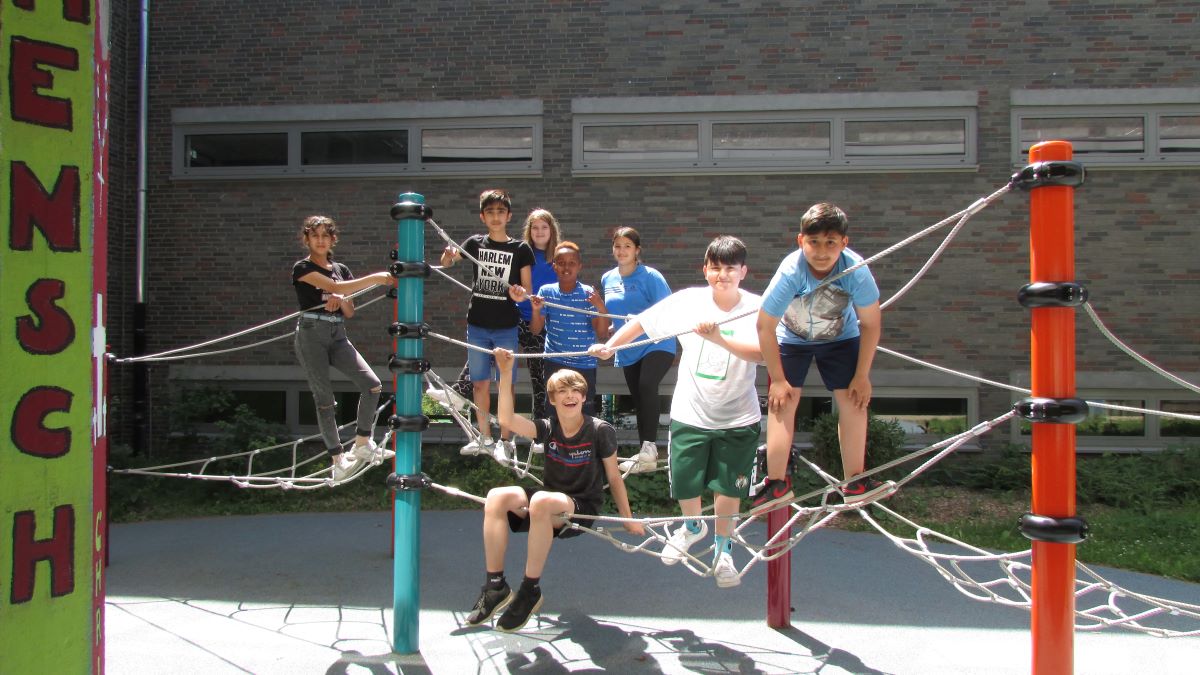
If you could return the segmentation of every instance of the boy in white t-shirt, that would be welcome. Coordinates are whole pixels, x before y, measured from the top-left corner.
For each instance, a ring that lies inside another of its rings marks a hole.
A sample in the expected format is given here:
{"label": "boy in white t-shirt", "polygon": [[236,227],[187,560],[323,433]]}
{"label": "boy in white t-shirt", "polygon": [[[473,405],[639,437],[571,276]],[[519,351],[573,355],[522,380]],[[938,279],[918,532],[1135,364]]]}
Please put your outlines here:
{"label": "boy in white t-shirt", "polygon": [[679,502],[683,515],[689,517],[670,537],[661,559],[669,566],[683,560],[689,548],[707,534],[707,524],[697,518],[702,514],[702,495],[705,487],[713,491],[716,519],[713,573],[719,587],[737,586],[741,581],[731,556],[732,517],[739,512],[741,499],[748,496],[751,472],[760,433],[761,412],[755,384],[757,363],[762,360],[754,323],[761,298],[738,287],[747,274],[745,244],[734,236],[719,236],[708,245],[702,270],[709,287],[689,288],[673,293],[623,325],[604,345],[595,345],[588,351],[607,360],[617,347],[628,343],[643,332],[653,340],[676,334],[681,326],[695,326],[694,331],[679,336],[682,353],[670,410],[669,467],[672,494]]}

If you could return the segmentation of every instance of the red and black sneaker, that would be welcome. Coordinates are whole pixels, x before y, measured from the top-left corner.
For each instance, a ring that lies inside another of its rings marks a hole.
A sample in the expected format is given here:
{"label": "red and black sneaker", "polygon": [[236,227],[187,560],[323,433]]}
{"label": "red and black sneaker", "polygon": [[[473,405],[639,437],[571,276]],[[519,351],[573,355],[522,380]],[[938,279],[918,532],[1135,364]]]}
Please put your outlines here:
{"label": "red and black sneaker", "polygon": [[792,483],[790,475],[781,480],[773,479],[767,479],[762,488],[754,498],[750,512],[753,515],[767,512],[784,503],[793,499]]}
{"label": "red and black sneaker", "polygon": [[860,478],[850,482],[839,489],[845,504],[852,504],[864,501],[874,501],[889,496],[895,490],[896,486],[894,482],[890,481],[881,482],[870,478]]}

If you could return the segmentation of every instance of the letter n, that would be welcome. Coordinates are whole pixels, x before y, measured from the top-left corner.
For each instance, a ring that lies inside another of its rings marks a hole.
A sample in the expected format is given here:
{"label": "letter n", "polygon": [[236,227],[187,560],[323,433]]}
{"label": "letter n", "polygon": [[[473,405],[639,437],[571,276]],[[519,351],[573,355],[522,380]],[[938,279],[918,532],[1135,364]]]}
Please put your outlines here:
{"label": "letter n", "polygon": [[47,192],[31,169],[24,162],[16,161],[11,164],[10,176],[11,200],[10,245],[11,250],[31,250],[33,246],[33,230],[35,226],[41,231],[53,251],[80,251],[80,180],[78,167],[62,166],[52,192]]}
{"label": "letter n", "polygon": [[11,595],[11,605],[29,602],[33,597],[37,562],[49,561],[51,574],[51,597],[61,597],[74,591],[74,510],[69,504],[54,507],[53,532],[49,539],[36,540],[36,517],[33,511],[15,512],[13,524],[12,564],[13,572]]}

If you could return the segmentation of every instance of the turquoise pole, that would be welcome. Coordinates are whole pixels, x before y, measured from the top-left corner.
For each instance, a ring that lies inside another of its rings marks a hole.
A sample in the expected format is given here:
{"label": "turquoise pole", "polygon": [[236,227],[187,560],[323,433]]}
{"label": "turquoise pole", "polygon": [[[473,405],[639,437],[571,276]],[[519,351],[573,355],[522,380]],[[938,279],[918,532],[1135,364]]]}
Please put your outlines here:
{"label": "turquoise pole", "polygon": [[[397,490],[394,499],[393,650],[401,655],[419,651],[419,554],[420,532],[420,490]],[[403,323],[419,323],[423,321],[423,293],[424,279],[420,277],[402,277],[397,280],[396,321]],[[406,218],[398,221],[397,260],[401,262],[422,262],[424,257],[424,219]],[[400,476],[420,473],[421,432],[397,431],[395,435],[395,473]],[[402,373],[394,376],[396,396],[396,415],[403,416],[421,415],[422,375]],[[404,358],[419,358],[423,356],[423,340],[402,338],[396,340],[396,356]],[[401,193],[398,202],[425,203],[423,195],[415,193]]]}

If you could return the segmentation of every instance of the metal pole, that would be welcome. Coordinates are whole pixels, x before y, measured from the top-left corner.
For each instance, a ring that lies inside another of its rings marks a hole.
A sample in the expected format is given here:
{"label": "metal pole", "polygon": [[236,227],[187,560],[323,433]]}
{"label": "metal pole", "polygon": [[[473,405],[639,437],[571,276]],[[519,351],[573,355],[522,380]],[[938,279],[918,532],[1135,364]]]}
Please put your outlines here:
{"label": "metal pole", "polygon": [[[770,628],[790,628],[791,605],[790,601],[791,581],[791,550],[775,559],[768,562],[767,567],[767,623]],[[786,527],[792,510],[786,507],[781,507],[773,510],[767,514],[768,539],[772,538],[781,530],[785,530],[782,535],[782,542],[790,538],[790,528]]]}
{"label": "metal pole", "polygon": [[[1073,672],[1073,660],[1075,544],[1034,539],[1032,546],[1032,674],[1037,675],[1065,675]],[[1030,276],[1031,284],[1072,282],[1074,278],[1074,187],[1046,184],[1030,191]],[[1058,519],[1075,517],[1076,433],[1074,424],[1035,421],[1032,425],[1032,514]],[[1045,306],[1031,309],[1031,386],[1033,398],[1068,399],[1075,397],[1075,309],[1070,306]],[[1071,160],[1072,145],[1062,141],[1051,141],[1034,145],[1029,154],[1030,163]]]}
{"label": "metal pole", "polygon": [[[419,648],[419,587],[420,491],[413,489],[396,489],[393,503],[394,519],[393,563],[394,567],[394,625],[393,650],[400,654],[415,653]],[[397,279],[396,321],[402,323],[419,323],[423,321],[423,302],[424,280],[421,276],[402,276]],[[402,263],[422,263],[424,256],[424,219],[406,217],[398,220],[397,262]],[[421,414],[422,376],[414,371],[395,375],[396,417],[415,417]],[[421,431],[395,431],[395,475],[402,476],[420,474]],[[423,354],[423,341],[419,339],[397,339],[396,344],[396,359],[419,359]],[[401,193],[399,203],[425,204],[424,196],[416,193]]]}
{"label": "metal pole", "polygon": [[[148,120],[149,0],[140,0],[139,55],[139,104],[137,138],[137,177],[135,247],[135,300],[133,323],[134,355],[144,355],[147,350],[146,327],[147,312],[145,281],[146,261],[147,182]],[[134,367],[133,400],[135,427],[133,439],[133,454],[150,457],[150,431],[151,417],[149,397],[150,383],[149,366],[139,361]]]}

